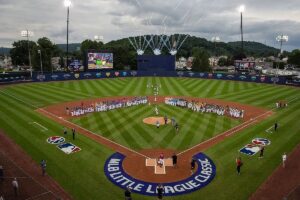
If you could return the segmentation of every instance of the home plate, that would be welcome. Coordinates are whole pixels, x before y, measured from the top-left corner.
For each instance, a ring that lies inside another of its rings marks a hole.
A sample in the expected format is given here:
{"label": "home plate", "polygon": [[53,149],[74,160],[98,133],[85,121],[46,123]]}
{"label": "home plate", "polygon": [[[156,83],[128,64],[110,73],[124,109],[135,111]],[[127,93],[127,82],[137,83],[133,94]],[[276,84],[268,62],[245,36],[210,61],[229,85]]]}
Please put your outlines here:
{"label": "home plate", "polygon": [[172,159],[170,158],[164,159],[163,165],[161,166],[157,165],[157,159],[153,159],[150,158],[146,159],[146,166],[149,167],[154,167],[154,173],[160,175],[166,174],[166,167],[171,167],[173,166],[172,161]]}

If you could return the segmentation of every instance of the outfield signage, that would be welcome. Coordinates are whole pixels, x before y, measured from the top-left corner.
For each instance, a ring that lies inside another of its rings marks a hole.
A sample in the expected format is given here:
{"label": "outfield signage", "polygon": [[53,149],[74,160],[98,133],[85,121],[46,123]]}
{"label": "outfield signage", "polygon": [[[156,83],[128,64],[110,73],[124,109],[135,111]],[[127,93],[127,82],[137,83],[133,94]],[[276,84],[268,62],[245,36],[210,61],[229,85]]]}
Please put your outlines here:
{"label": "outfield signage", "polygon": [[[186,179],[180,181],[168,183],[163,183],[164,189],[164,196],[173,196],[190,193],[200,189],[204,187],[210,183],[214,179],[216,172],[216,168],[212,160],[202,153],[199,153],[193,157],[196,161],[198,165],[197,171],[192,175]],[[156,183],[147,182],[140,180],[138,180],[132,177],[124,171],[122,164],[125,157],[124,155],[119,153],[114,153],[106,162],[104,168],[105,174],[110,181],[116,185],[124,189],[128,187],[132,187],[132,192],[150,196],[156,196],[156,187],[159,185]]]}

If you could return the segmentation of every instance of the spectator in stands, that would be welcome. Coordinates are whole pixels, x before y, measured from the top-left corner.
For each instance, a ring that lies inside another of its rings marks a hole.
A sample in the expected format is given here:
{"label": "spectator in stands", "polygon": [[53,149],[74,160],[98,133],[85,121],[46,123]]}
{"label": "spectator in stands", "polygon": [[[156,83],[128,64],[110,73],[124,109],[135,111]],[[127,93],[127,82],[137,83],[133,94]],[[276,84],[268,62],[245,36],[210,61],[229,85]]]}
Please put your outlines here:
{"label": "spectator in stands", "polygon": [[17,180],[15,177],[13,181],[12,180],[12,185],[14,192],[15,196],[18,196],[19,189],[19,185]]}

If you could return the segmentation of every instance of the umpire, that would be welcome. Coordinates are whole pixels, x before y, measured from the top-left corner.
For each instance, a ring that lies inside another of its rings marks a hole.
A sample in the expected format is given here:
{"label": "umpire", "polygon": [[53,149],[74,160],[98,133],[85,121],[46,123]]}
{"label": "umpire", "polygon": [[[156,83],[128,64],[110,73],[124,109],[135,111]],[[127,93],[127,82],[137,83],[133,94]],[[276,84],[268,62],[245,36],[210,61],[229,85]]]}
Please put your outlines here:
{"label": "umpire", "polygon": [[127,187],[124,193],[125,197],[125,200],[132,200],[131,195],[131,188],[129,187]]}

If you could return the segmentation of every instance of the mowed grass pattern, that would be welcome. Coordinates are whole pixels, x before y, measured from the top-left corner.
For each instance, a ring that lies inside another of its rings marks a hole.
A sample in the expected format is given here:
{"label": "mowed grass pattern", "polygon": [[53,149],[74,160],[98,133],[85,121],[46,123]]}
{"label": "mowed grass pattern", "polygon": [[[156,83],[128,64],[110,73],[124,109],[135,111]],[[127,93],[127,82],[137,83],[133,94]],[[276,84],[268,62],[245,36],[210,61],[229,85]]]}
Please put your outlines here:
{"label": "mowed grass pattern", "polygon": [[[0,127],[38,163],[42,159],[46,159],[48,163],[47,172],[56,180],[76,199],[123,199],[123,191],[109,182],[104,175],[103,171],[104,161],[114,152],[83,136],[78,135],[76,140],[72,141],[69,134],[66,139],[82,148],[82,152],[72,155],[65,155],[54,146],[46,144],[47,137],[55,135],[62,135],[62,126],[35,112],[36,108],[58,103],[83,99],[114,96],[152,95],[152,91],[146,88],[147,83],[162,84],[160,95],[176,95],[215,98],[244,103],[270,109],[274,107],[276,100],[293,100],[286,109],[276,110],[273,116],[249,128],[213,147],[205,152],[212,158],[217,167],[217,175],[211,184],[204,188],[189,195],[174,197],[165,199],[185,200],[210,199],[247,199],[281,162],[281,156],[283,152],[290,152],[300,141],[300,130],[299,126],[300,110],[300,93],[298,88],[251,83],[247,83],[227,81],[180,78],[165,78],[151,77],[147,78],[133,78],[40,83],[13,85],[0,89]],[[130,124],[128,120],[136,120],[142,116],[152,115],[153,110],[142,106],[95,115],[87,119],[83,118],[76,122],[86,126],[90,126],[94,131],[105,130],[101,134],[107,137],[118,140],[136,149],[161,146],[182,149],[195,143],[210,137],[234,125],[231,120],[219,118],[206,114],[204,118],[193,116],[197,114],[180,109],[179,122],[189,116],[194,118],[188,124],[198,130],[188,134],[174,136],[173,132],[166,127],[163,136],[151,134],[148,128],[155,129],[138,123]],[[243,156],[244,164],[241,177],[235,174],[235,158],[238,154],[239,149],[256,137],[264,137],[272,140],[272,145],[266,148],[264,159],[258,160],[257,156],[251,157]],[[272,126],[276,120],[280,125],[279,132],[275,134],[266,134],[265,130]],[[163,106],[161,111],[175,115],[178,108]],[[30,122],[36,122],[48,128],[47,132],[42,132],[38,126],[32,126]],[[134,199],[154,199],[149,197],[134,195]],[[106,130],[121,130],[127,132],[124,134]],[[188,132],[189,126],[182,126]],[[108,123],[98,123],[104,121]]]}
{"label": "mowed grass pattern", "polygon": [[169,118],[174,117],[177,121],[180,127],[180,132],[176,134],[175,129],[171,124],[167,125],[161,125],[160,128],[156,128],[156,126],[144,124],[143,119],[148,117],[152,117],[156,116],[154,112],[154,105],[142,105],[134,107],[121,109],[105,112],[89,114],[83,117],[72,119],[73,122],[95,133],[99,134],[128,147],[137,150],[143,149],[164,148],[179,150],[184,150],[208,139],[233,127],[239,124],[239,120],[235,120],[224,116],[217,116],[216,114],[200,113],[193,112],[187,109],[179,108],[161,104],[157,106],[159,111],[159,116],[169,116]]}

